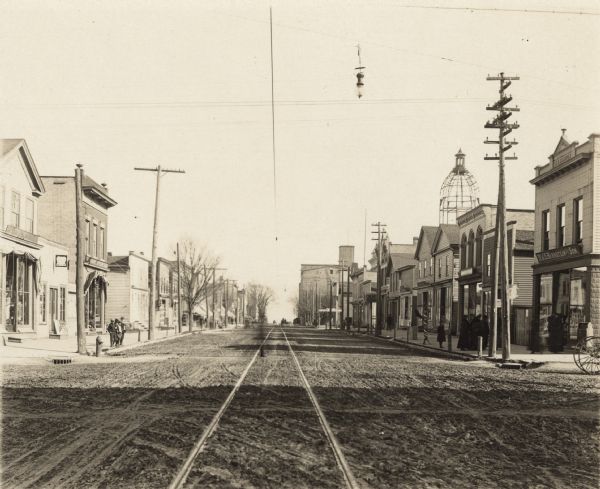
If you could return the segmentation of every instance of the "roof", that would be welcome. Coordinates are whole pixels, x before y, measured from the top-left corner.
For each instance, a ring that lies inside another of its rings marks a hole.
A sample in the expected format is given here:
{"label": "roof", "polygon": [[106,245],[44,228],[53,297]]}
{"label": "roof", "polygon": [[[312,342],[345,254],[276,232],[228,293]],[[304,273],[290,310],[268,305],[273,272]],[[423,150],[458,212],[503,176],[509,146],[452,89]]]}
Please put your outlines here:
{"label": "roof", "polygon": [[391,254],[398,253],[405,253],[414,254],[414,252],[416,248],[416,244],[412,243],[410,244],[390,244],[389,246],[389,250]]}
{"label": "roof", "polygon": [[414,255],[415,259],[418,259],[418,257],[423,239],[427,240],[430,246],[432,246],[437,232],[438,226],[422,226],[420,232],[419,239]]}
{"label": "roof", "polygon": [[459,226],[456,224],[441,224],[439,227],[445,234],[449,241],[450,245],[460,245],[460,239]]}
{"label": "roof", "polygon": [[33,194],[39,196],[45,192],[45,188],[34,161],[29,151],[26,141],[23,139],[0,139],[0,157],[3,158],[14,152],[18,152],[24,166],[25,173],[31,186]]}
{"label": "roof", "polygon": [[9,153],[15,148],[22,142],[25,140],[21,139],[0,139],[0,156],[4,156]]}
{"label": "roof", "polygon": [[404,267],[408,265],[414,264],[417,262],[414,258],[414,253],[391,253],[390,258],[392,262],[392,266],[394,270],[397,270]]}
{"label": "roof", "polygon": [[110,254],[107,258],[107,262],[110,269],[116,271],[118,270],[123,271],[129,269],[129,255],[115,256],[111,256]]}
{"label": "roof", "polygon": [[521,230],[517,229],[515,239],[515,250],[534,250],[534,231],[530,230]]}
{"label": "roof", "polygon": [[83,177],[82,186],[83,191],[88,197],[92,198],[102,204],[105,208],[109,208],[114,206],[118,203],[109,196],[106,187],[97,183],[91,178],[86,174],[84,173]]}

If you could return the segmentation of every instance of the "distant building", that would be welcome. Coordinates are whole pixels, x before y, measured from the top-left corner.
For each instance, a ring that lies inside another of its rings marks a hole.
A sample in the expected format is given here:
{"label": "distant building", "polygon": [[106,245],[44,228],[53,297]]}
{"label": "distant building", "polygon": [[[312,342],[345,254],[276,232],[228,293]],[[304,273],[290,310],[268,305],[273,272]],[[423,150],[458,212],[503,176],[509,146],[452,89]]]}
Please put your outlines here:
{"label": "distant building", "polygon": [[437,231],[437,226],[422,226],[419,237],[417,246],[414,257],[417,263],[416,283],[414,289],[416,296],[416,308],[417,324],[420,328],[426,324],[431,328],[432,326],[432,317],[434,282],[434,259],[432,254],[432,250]]}
{"label": "distant building", "polygon": [[446,318],[446,324],[453,334],[457,332],[458,316],[458,291],[459,253],[459,226],[455,224],[440,224],[436,232],[432,246],[433,270],[433,299],[432,322],[433,326],[438,326],[442,317]]}
{"label": "distant building", "polygon": [[535,168],[535,177],[530,181],[535,187],[535,236],[534,240],[535,258],[533,266],[533,317],[532,348],[539,349],[540,343],[548,334],[548,317],[552,314],[558,315],[565,324],[565,339],[572,344],[577,341],[577,331],[579,323],[592,322],[595,335],[600,335],[600,133],[591,134],[585,143],[569,142],[563,133],[547,164]]}
{"label": "distant building", "polygon": [[332,323],[335,323],[335,319],[341,311],[337,306],[339,278],[340,272],[338,264],[301,264],[301,274],[299,288],[299,300],[301,304],[305,304],[305,309],[301,318],[305,324],[311,324],[315,322],[318,324],[328,324],[329,319],[330,305],[331,303]]}
{"label": "distant building", "polygon": [[149,312],[149,260],[141,254],[130,252],[126,256],[114,256],[108,253],[108,263],[109,271],[107,276],[110,287],[110,293],[107,298],[106,305],[106,318],[109,320],[123,317],[126,323],[130,324],[133,328],[147,329]]}
{"label": "distant building", "polygon": [[384,250],[382,268],[383,283],[381,288],[383,304],[383,314],[384,320],[381,325],[385,329],[396,328],[400,325],[405,314],[406,303],[402,301],[403,292],[401,275],[403,269],[408,266],[415,266],[416,262],[414,256],[417,244],[417,238],[415,238],[412,244],[396,244],[386,243]]}
{"label": "distant building", "polygon": [[[109,270],[107,260],[108,210],[118,203],[109,196],[106,184],[100,185],[88,176],[84,174],[82,189],[83,196],[82,211],[85,221],[84,225],[85,239],[84,249],[85,253],[84,260],[85,277],[84,286],[84,314],[86,326],[91,329],[104,329],[106,325],[105,310],[108,283],[106,279]],[[68,296],[66,306],[66,320],[70,328],[76,328],[76,285],[75,281],[77,248],[76,235],[76,197],[74,176],[41,176],[47,191],[40,199],[39,208],[39,226],[40,234],[67,247],[70,260],[68,275]]]}
{"label": "distant building", "polygon": [[445,179],[440,189],[439,212],[439,224],[456,224],[458,217],[470,210],[479,205],[479,191],[477,183],[474,177],[465,166],[465,155],[460,149],[455,156],[455,164],[453,168]]}

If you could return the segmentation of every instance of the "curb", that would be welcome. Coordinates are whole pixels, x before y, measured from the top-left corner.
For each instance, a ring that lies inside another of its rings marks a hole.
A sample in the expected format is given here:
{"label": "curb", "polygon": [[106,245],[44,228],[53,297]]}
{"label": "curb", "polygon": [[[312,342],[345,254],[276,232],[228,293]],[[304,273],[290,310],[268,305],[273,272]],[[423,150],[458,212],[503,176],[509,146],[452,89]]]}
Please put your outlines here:
{"label": "curb", "polygon": [[176,339],[186,335],[195,334],[201,333],[198,331],[194,331],[192,332],[186,331],[173,336],[168,336],[156,339],[143,341],[128,345],[125,345],[121,347],[115,348],[109,351],[105,352],[103,356],[111,356],[115,354],[134,349],[140,347],[144,345],[149,345],[164,342],[164,341]]}

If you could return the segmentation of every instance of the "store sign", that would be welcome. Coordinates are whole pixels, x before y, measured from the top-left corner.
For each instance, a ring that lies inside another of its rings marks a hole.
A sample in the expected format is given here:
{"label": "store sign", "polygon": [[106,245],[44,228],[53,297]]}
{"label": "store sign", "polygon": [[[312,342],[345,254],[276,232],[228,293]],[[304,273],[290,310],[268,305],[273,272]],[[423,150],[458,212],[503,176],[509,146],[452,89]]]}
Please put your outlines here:
{"label": "store sign", "polygon": [[576,257],[582,255],[581,245],[570,245],[567,246],[537,253],[536,255],[539,263],[543,263],[551,261],[555,261],[564,259],[572,257]]}
{"label": "store sign", "polygon": [[67,255],[55,255],[55,266],[58,267],[68,267],[68,259]]}

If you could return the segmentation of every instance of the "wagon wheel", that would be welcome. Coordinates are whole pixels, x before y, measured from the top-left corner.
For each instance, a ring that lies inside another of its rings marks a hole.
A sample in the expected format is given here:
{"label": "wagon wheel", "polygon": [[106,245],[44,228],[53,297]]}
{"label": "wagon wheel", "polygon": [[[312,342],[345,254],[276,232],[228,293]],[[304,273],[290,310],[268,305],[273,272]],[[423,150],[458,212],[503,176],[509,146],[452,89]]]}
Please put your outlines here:
{"label": "wagon wheel", "polygon": [[596,375],[600,374],[600,337],[590,336],[578,345],[576,350],[573,355],[576,365],[584,372],[591,375]]}

